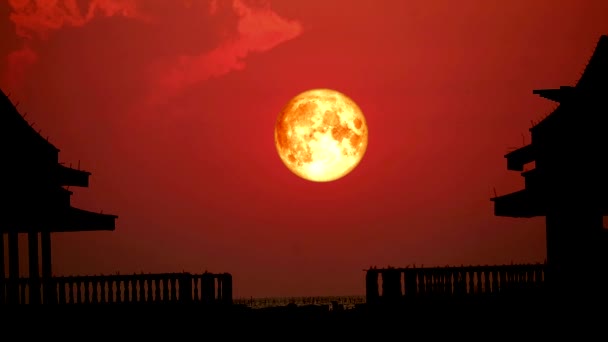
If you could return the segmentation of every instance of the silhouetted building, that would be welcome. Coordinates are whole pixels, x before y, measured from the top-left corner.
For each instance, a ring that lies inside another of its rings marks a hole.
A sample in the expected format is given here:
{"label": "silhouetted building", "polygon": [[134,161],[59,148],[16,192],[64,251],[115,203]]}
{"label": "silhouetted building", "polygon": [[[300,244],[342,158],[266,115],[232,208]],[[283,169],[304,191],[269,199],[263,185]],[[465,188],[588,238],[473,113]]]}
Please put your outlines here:
{"label": "silhouetted building", "polygon": [[[527,218],[539,216],[546,216],[547,270],[547,286],[562,294],[597,294],[606,292],[606,252],[608,248],[607,230],[603,228],[603,216],[608,213],[608,164],[605,159],[608,152],[607,130],[608,126],[608,36],[603,35],[600,39],[593,54],[576,86],[562,86],[556,89],[533,90],[533,94],[559,103],[555,110],[531,128],[531,143],[506,155],[508,170],[523,171],[526,164],[534,162],[534,168],[521,174],[525,179],[525,189],[509,194],[493,198],[495,215],[499,216]],[[593,281],[583,278],[591,275]]]}
{"label": "silhouetted building", "polygon": [[[30,302],[35,303],[40,302],[41,297],[40,288],[45,279],[51,279],[52,273],[51,264],[51,233],[106,230],[114,230],[116,216],[92,212],[72,207],[70,203],[71,192],[62,186],[71,186],[88,187],[90,173],[62,165],[58,159],[59,149],[44,138],[29,124],[5,94],[0,90],[0,144],[3,148],[3,170],[2,174],[4,205],[2,209],[2,221],[0,225],[0,253],[3,259],[0,265],[0,278],[4,283],[4,233],[8,234],[8,257],[9,277],[7,281],[7,302],[18,302],[19,255],[18,248],[18,233],[28,233],[29,267],[29,276],[31,280],[39,280],[38,249],[38,233],[41,241],[42,282],[30,282]],[[0,297],[5,295],[5,284],[1,284]],[[46,292],[44,298],[56,298]],[[45,286],[45,291],[51,290],[51,286]]]}

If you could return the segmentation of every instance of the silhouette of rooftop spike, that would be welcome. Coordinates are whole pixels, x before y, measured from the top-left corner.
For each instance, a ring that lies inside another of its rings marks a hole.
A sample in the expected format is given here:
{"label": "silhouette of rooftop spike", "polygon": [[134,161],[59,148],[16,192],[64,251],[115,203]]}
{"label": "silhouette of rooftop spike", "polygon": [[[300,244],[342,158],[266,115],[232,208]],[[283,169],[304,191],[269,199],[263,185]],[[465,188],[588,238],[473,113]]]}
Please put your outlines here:
{"label": "silhouette of rooftop spike", "polygon": [[599,40],[595,49],[582,75],[576,85],[576,88],[598,87],[599,86],[603,88],[608,88],[608,35],[602,35]]}
{"label": "silhouette of rooftop spike", "polygon": [[576,86],[562,86],[556,89],[542,89],[534,90],[533,93],[550,100],[557,102],[561,102],[571,98],[580,92],[599,95],[602,90],[608,89],[608,35],[602,35],[599,40],[593,53],[579,79]]}
{"label": "silhouette of rooftop spike", "polygon": [[21,148],[28,147],[35,150],[40,150],[43,152],[49,151],[59,152],[58,148],[38,134],[34,128],[30,125],[18,111],[16,106],[4,92],[0,88],[0,139],[4,142],[9,142],[13,145],[17,144],[21,145]]}

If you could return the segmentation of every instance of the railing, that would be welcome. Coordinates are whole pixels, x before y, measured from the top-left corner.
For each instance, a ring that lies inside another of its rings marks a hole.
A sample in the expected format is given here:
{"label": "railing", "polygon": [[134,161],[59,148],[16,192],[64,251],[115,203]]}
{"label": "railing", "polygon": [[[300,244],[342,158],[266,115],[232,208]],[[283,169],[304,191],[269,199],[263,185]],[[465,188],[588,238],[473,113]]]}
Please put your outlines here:
{"label": "railing", "polygon": [[92,276],[68,276],[54,277],[48,280],[41,279],[21,278],[16,281],[8,279],[0,279],[0,304],[8,303],[21,304],[56,304],[131,303],[135,304],[152,303],[196,303],[219,304],[232,304],[232,276],[227,273],[219,274],[205,273],[201,274],[179,273],[165,273],[163,274],[106,275]]}
{"label": "railing", "polygon": [[416,268],[401,268],[371,269],[367,271],[367,302],[426,296],[445,297],[536,293],[543,290],[545,279],[545,264],[526,264],[520,265],[450,267]]}

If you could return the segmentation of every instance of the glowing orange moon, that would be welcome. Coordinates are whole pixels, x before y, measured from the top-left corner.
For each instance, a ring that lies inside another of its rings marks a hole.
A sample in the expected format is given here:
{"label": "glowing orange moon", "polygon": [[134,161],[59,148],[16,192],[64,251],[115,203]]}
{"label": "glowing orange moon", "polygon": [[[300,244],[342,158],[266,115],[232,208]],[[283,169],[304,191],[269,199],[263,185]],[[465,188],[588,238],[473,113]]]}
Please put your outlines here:
{"label": "glowing orange moon", "polygon": [[327,182],[336,180],[343,177],[352,171],[360,162],[366,151],[368,143],[368,130],[366,120],[359,106],[347,96],[337,91],[328,89],[312,89],[299,94],[290,100],[278,116],[274,131],[275,143],[279,156],[286,167],[298,176],[304,179],[316,182]]}

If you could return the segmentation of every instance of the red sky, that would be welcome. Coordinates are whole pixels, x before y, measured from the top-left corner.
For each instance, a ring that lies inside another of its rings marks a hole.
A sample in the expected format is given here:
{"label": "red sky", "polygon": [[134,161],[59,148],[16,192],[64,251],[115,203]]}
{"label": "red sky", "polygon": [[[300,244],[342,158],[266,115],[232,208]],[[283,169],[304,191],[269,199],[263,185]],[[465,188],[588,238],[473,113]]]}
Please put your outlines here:
{"label": "red sky", "polygon": [[[19,108],[61,151],[60,160],[93,172],[89,189],[73,189],[73,206],[119,215],[115,232],[62,233],[53,235],[53,270],[57,275],[147,272],[232,272],[236,297],[364,294],[364,269],[370,266],[443,265],[543,262],[545,255],[544,219],[514,219],[493,217],[493,187],[499,195],[523,188],[523,177],[506,169],[505,152],[529,140],[530,120],[539,120],[556,105],[532,94],[533,89],[575,84],[601,34],[608,34],[608,2],[573,0],[554,1],[416,0],[197,1],[141,0],[43,1],[11,0],[0,3],[0,87],[20,102]],[[316,87],[334,88],[350,96],[363,110],[369,126],[369,145],[363,160],[352,173],[333,183],[314,183],[298,178],[283,165],[274,147],[273,130],[277,114],[293,95]],[[26,236],[21,237],[23,275],[27,275]]]}

